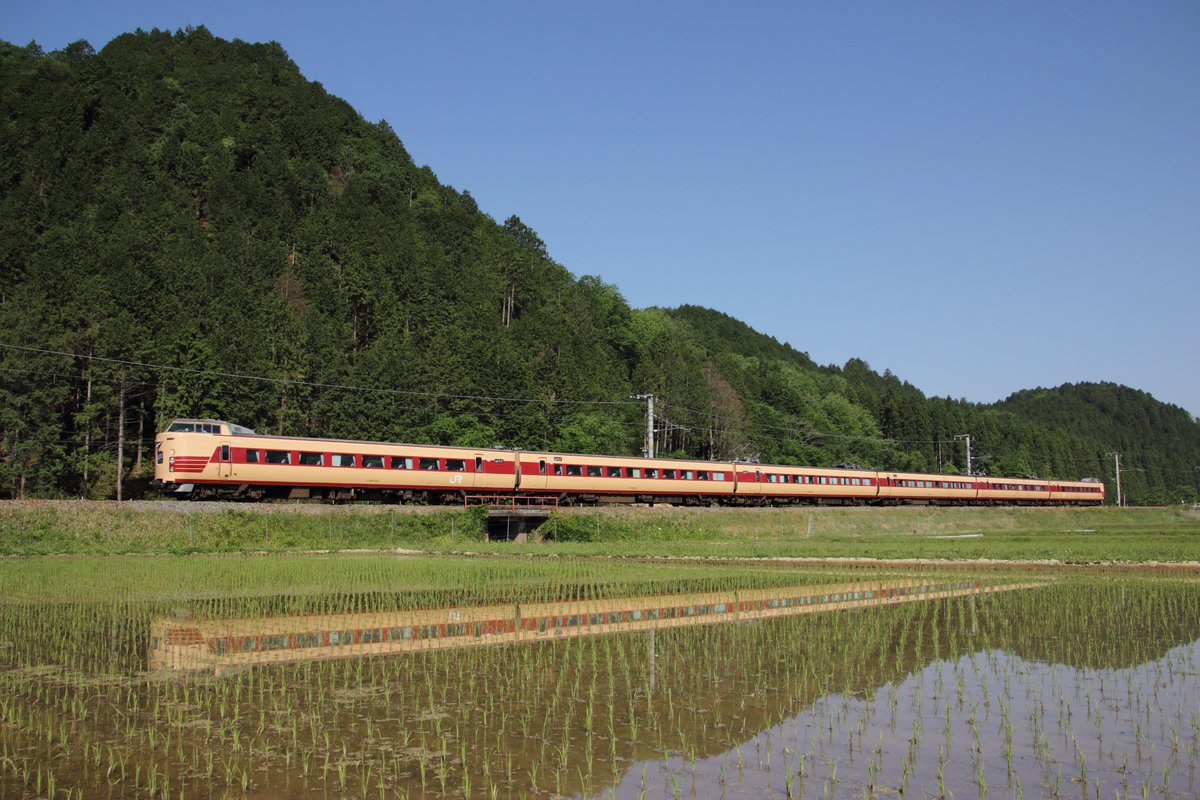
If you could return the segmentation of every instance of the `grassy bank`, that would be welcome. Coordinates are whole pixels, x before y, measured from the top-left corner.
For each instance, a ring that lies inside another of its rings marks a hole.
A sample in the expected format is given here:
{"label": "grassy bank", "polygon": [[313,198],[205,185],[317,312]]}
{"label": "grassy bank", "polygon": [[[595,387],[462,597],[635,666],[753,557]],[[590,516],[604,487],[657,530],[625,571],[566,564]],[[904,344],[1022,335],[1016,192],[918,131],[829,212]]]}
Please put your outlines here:
{"label": "grassy bank", "polygon": [[1027,560],[1052,559],[1075,563],[1106,561],[1200,561],[1200,513],[1189,509],[1010,509],[862,508],[724,509],[615,508],[559,510],[541,529],[549,541],[527,544],[482,541],[482,509],[362,506],[127,503],[32,501],[0,503],[0,554],[172,553],[372,549],[464,550],[571,555],[838,558],[929,558]]}

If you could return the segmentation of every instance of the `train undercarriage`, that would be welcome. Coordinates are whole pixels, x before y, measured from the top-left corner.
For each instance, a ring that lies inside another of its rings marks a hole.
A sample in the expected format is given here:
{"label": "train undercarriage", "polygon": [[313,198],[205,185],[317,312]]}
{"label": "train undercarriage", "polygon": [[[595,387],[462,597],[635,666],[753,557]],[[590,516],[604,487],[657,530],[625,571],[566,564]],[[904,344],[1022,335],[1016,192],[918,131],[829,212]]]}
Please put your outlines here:
{"label": "train undercarriage", "polygon": [[184,484],[155,486],[163,495],[180,500],[254,502],[274,500],[283,501],[313,501],[332,504],[362,502],[443,506],[490,505],[551,505],[555,507],[597,507],[611,505],[625,505],[679,507],[738,507],[742,508],[904,506],[948,507],[1015,506],[1086,506],[1094,503],[1047,500],[1014,501],[1010,499],[981,499],[806,497],[644,495],[611,495],[588,493],[562,493],[556,494],[516,493],[475,495],[463,490],[449,491],[370,489],[347,487],[301,487],[241,485]]}

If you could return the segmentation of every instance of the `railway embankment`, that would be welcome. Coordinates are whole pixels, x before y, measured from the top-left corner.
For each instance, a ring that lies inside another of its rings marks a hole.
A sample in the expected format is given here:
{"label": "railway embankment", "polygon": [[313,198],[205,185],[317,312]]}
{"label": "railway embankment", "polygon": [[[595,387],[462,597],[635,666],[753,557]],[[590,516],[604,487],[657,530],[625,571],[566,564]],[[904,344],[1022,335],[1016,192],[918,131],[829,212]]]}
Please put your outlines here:
{"label": "railway embankment", "polygon": [[723,558],[1002,560],[1055,561],[1063,563],[1200,562],[1200,512],[1189,508],[812,508],[715,508],[627,507],[565,508],[556,510],[529,543],[483,541],[483,508],[295,503],[273,504],[159,501],[126,502],[41,500],[0,502],[0,555],[56,554],[345,551],[350,550],[499,553],[529,555]]}

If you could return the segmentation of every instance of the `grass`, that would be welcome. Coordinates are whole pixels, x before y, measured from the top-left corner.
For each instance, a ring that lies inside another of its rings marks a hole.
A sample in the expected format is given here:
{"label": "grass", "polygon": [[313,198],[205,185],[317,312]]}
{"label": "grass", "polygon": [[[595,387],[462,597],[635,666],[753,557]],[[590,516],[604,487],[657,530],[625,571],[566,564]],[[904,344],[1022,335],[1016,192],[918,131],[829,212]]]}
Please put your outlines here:
{"label": "grass", "polygon": [[629,556],[727,558],[817,558],[1054,560],[1067,563],[1200,561],[1200,511],[1173,508],[1093,509],[863,508],[711,509],[635,508],[561,509],[540,530],[551,540],[532,544],[483,542],[481,509],[367,506],[194,504],[182,502],[135,504],[42,501],[0,503],[0,555],[256,552],[403,548],[433,552],[465,551],[573,556]]}

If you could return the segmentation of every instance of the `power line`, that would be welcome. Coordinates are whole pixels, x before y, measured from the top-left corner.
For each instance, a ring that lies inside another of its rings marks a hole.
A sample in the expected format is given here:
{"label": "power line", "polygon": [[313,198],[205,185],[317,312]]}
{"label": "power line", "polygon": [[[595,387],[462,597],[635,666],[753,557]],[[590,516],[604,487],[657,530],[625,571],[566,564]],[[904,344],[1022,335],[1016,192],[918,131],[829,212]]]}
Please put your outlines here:
{"label": "power line", "polygon": [[470,400],[513,403],[622,406],[639,405],[630,400],[581,400],[550,398],[529,398],[426,392],[417,390],[385,388],[279,378],[241,373],[157,364],[126,359],[120,359],[11,344],[0,342],[0,348],[15,350],[46,355],[54,355],[153,370],[166,370],[207,376],[313,388],[400,395],[446,400]]}

